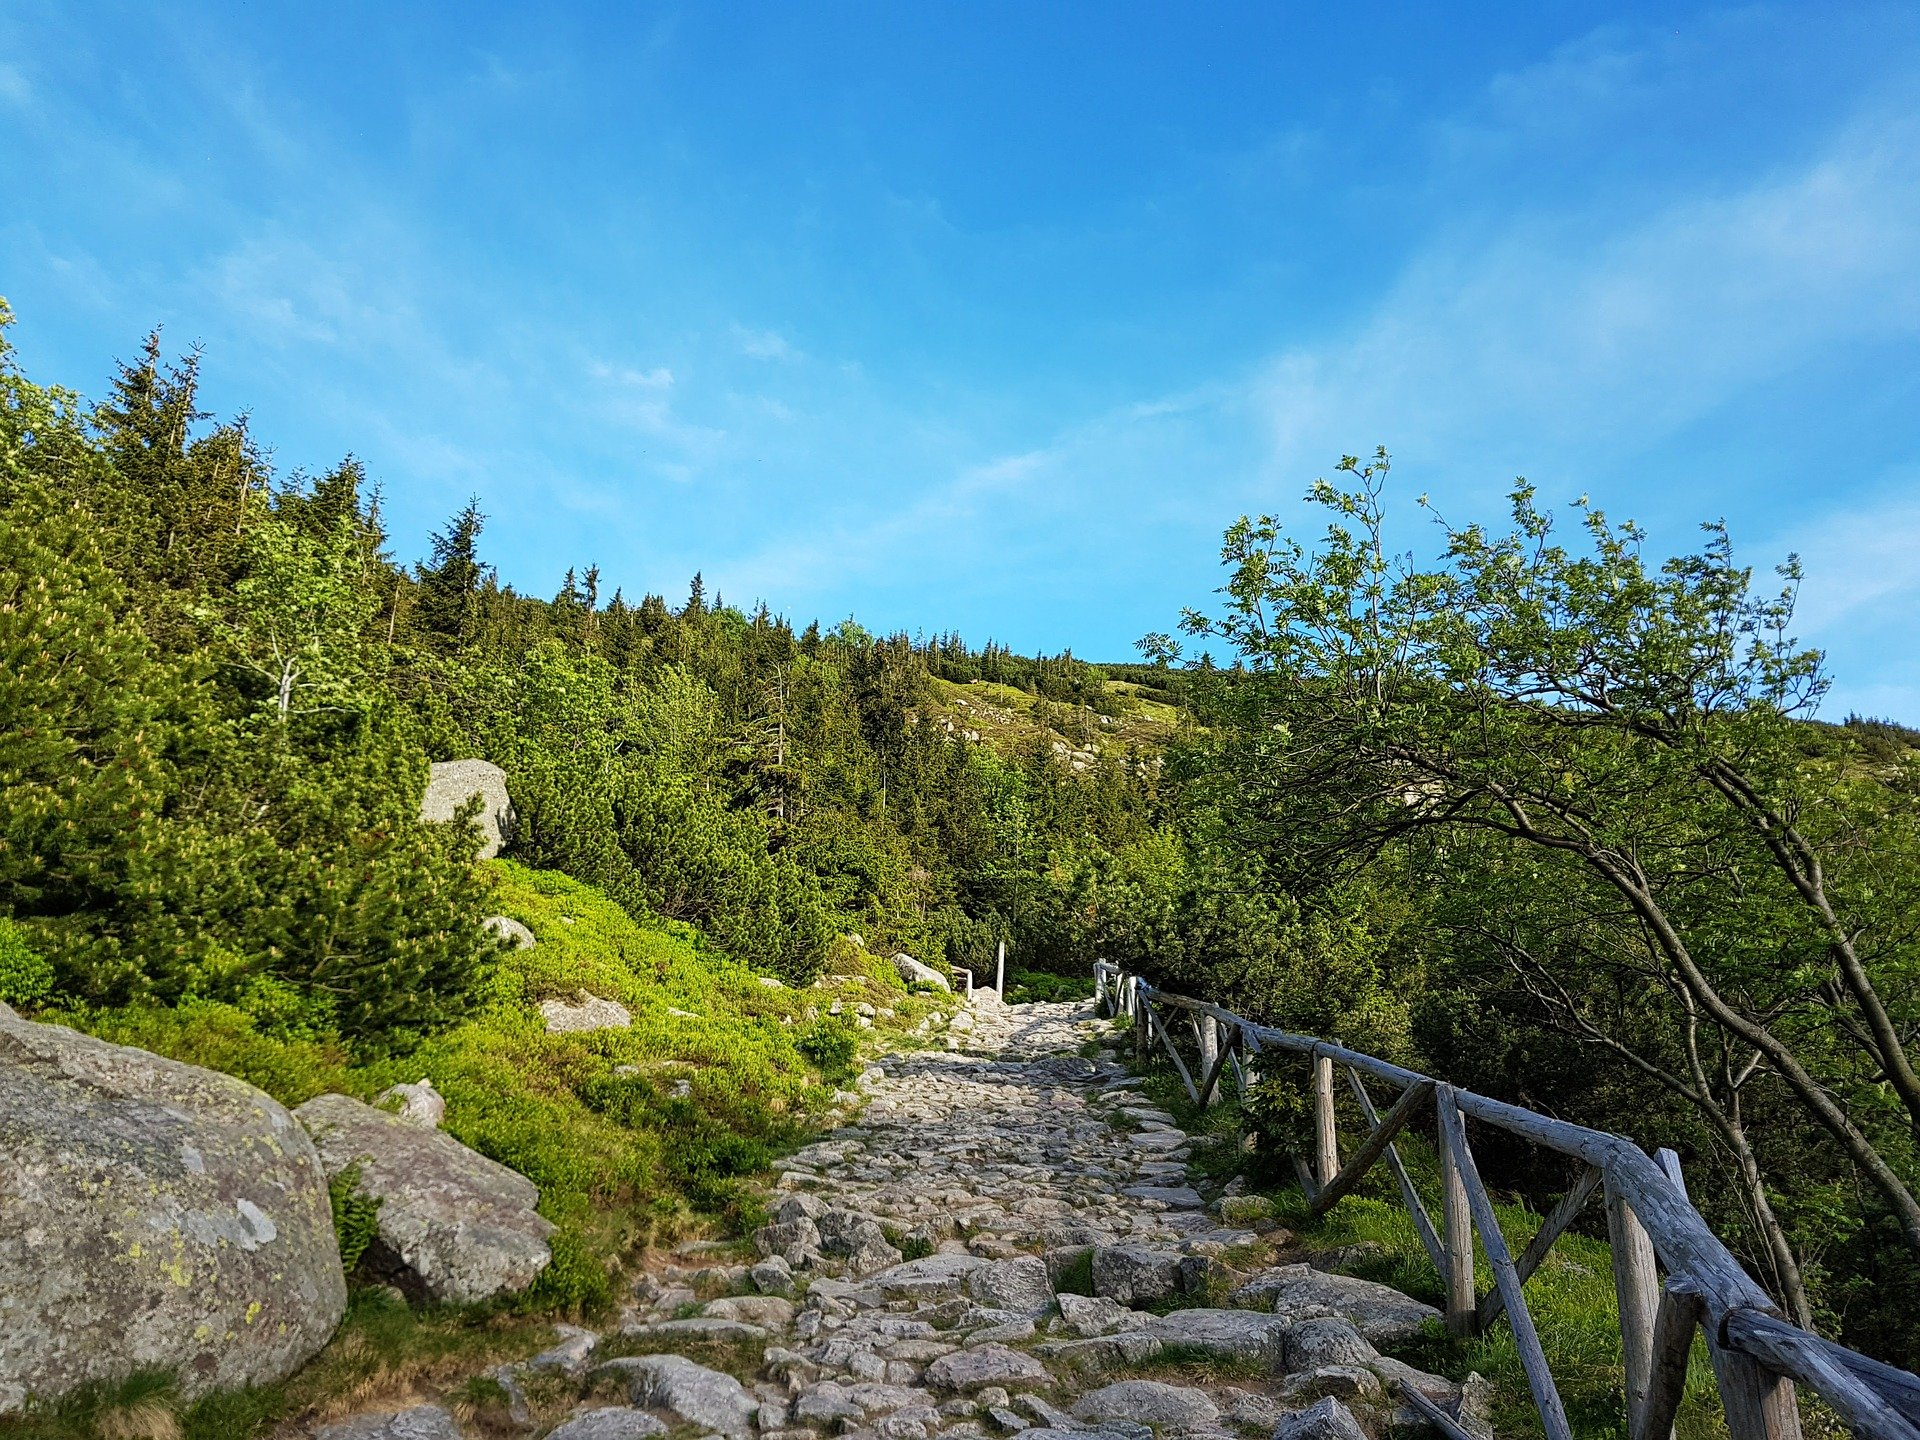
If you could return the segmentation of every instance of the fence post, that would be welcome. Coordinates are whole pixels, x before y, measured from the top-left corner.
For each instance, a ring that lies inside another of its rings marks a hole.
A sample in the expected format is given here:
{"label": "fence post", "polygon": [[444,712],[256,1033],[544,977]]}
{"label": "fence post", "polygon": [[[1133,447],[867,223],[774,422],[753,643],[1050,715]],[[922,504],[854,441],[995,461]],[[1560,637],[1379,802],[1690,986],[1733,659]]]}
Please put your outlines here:
{"label": "fence post", "polygon": [[1455,1107],[1451,1085],[1436,1086],[1437,1149],[1440,1162],[1443,1231],[1442,1241],[1446,1263],[1444,1271],[1446,1325],[1450,1335],[1471,1336],[1476,1328],[1473,1234],[1468,1196],[1458,1160],[1447,1138],[1447,1111]]}
{"label": "fence post", "polygon": [[1315,1053],[1313,1060],[1313,1076],[1315,1139],[1314,1158],[1315,1176],[1319,1185],[1324,1188],[1338,1175],[1340,1166],[1334,1106],[1334,1071],[1331,1057]]}
{"label": "fence post", "polygon": [[[1206,1078],[1212,1074],[1219,1055],[1219,1029],[1213,1017],[1200,1014],[1196,1028],[1199,1051],[1199,1068],[1197,1074],[1203,1085]],[[1206,1096],[1206,1106],[1210,1108],[1219,1103],[1221,1086],[1215,1085]]]}
{"label": "fence post", "polygon": [[1150,1051],[1150,1024],[1147,999],[1140,993],[1138,979],[1130,979],[1128,983],[1132,987],[1134,1010],[1134,1039],[1136,1060],[1143,1068],[1148,1059]]}
{"label": "fence post", "polygon": [[[1721,1345],[1711,1325],[1703,1327],[1731,1440],[1801,1440],[1802,1430],[1794,1382],[1770,1371],[1750,1357]],[[1663,1147],[1654,1158],[1682,1196],[1688,1196],[1678,1154]]]}
{"label": "fence post", "polygon": [[1605,1178],[1605,1194],[1611,1257],[1617,1296],[1625,1376],[1626,1406],[1629,1434],[1637,1434],[1642,1425],[1652,1375],[1654,1335],[1659,1289],[1654,1250],[1646,1230],[1624,1196],[1617,1191],[1610,1176]]}

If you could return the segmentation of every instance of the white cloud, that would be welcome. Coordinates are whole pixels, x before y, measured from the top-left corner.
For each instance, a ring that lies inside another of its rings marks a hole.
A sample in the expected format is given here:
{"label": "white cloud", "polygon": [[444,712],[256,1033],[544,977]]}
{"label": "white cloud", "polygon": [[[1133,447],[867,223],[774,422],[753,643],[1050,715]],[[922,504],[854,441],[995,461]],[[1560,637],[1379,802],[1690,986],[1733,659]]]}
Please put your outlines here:
{"label": "white cloud", "polygon": [[1843,627],[1880,623],[1896,612],[1904,622],[1920,610],[1920,467],[1898,475],[1899,487],[1875,499],[1811,521],[1787,535],[1767,553],[1792,551],[1800,556],[1805,577],[1796,614],[1801,629],[1813,640],[1842,634]]}
{"label": "white cloud", "polygon": [[772,361],[786,361],[801,358],[800,354],[782,334],[772,330],[757,330],[735,325],[734,334],[742,353],[753,359]]}

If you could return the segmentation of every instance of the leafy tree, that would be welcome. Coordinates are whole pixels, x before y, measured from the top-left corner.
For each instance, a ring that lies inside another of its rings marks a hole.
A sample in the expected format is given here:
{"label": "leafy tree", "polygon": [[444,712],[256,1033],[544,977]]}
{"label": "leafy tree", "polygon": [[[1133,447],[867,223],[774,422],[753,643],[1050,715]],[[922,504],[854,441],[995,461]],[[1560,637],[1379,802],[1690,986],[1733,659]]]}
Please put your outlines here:
{"label": "leafy tree", "polygon": [[[1707,1037],[1702,1065],[1780,1089],[1853,1166],[1920,1257],[1913,1142],[1920,1097],[1905,1039],[1916,1023],[1912,928],[1920,906],[1913,791],[1850,776],[1845,751],[1809,758],[1804,723],[1825,688],[1819,657],[1791,638],[1796,565],[1782,566],[1783,590],[1758,596],[1719,524],[1700,553],[1652,565],[1642,555],[1643,534],[1580,503],[1584,548],[1563,547],[1529,485],[1515,488],[1511,534],[1444,526],[1444,562],[1431,570],[1389,556],[1384,541],[1386,455],[1341,462],[1353,489],[1317,482],[1311,495],[1334,519],[1311,554],[1267,516],[1228,529],[1226,603],[1217,618],[1189,612],[1186,630],[1228,644],[1248,672],[1211,688],[1226,732],[1212,786],[1249,841],[1286,873],[1341,872],[1425,833],[1460,836],[1449,874],[1490,900],[1492,866],[1526,857],[1558,913],[1520,938],[1489,936],[1533,978],[1535,998],[1623,1062],[1664,1078],[1736,1148],[1740,1136],[1724,1125],[1734,1087],[1668,1061]],[[1780,1251],[1766,1180],[1742,1165],[1752,1207]],[[1623,1009],[1590,1003],[1596,969],[1633,998]],[[1808,1309],[1786,1256],[1778,1256],[1797,1310]],[[1642,1049],[1649,1015],[1666,1037],[1656,1051]]]}

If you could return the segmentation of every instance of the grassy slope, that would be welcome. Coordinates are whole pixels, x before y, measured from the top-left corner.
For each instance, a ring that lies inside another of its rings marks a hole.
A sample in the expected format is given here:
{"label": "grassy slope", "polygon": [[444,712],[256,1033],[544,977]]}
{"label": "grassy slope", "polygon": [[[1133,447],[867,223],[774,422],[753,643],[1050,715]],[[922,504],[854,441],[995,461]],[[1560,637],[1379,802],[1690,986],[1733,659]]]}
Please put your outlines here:
{"label": "grassy slope", "polygon": [[[443,1388],[492,1364],[540,1349],[556,1314],[593,1314],[606,1305],[619,1274],[656,1242],[744,1227],[758,1219],[746,1180],[829,1120],[835,1083],[847,1078],[856,1032],[827,1013],[833,1002],[874,1005],[877,1029],[899,1046],[937,1001],[907,992],[888,965],[850,945],[837,947],[822,985],[803,990],[770,987],[684,926],[643,927],[597,891],[561,875],[494,861],[497,908],[531,927],[539,944],[506,956],[474,1016],[401,1058],[354,1064],[338,1047],[260,1034],[242,1013],[220,1005],[54,1017],[110,1039],[238,1075],[292,1106],[328,1090],[370,1099],[392,1082],[430,1077],[447,1098],[449,1134],[536,1180],[542,1212],[558,1223],[555,1264],[533,1291],[511,1304],[413,1312],[375,1291],[358,1291],[336,1339],[306,1370],[281,1386],[181,1406],[162,1376],[73,1397],[54,1414],[0,1423],[4,1437],[95,1437],[114,1433],[233,1437],[265,1433],[277,1420]],[[536,1011],[539,1000],[583,991],[622,1002],[633,1014],[632,1029],[550,1036]]]}
{"label": "grassy slope", "polygon": [[1173,735],[1182,715],[1177,708],[1144,696],[1134,684],[1109,680],[1106,689],[1120,701],[1119,715],[1107,717],[1055,702],[1052,708],[1064,717],[1077,717],[1082,729],[1048,727],[1035,718],[1036,707],[1049,702],[1015,687],[987,681],[960,684],[935,678],[931,681],[934,698],[929,712],[935,719],[950,723],[956,733],[971,732],[982,741],[1004,752],[1029,744],[1036,738],[1063,745],[1085,758],[1097,753],[1121,760],[1134,745],[1149,753],[1158,752]]}

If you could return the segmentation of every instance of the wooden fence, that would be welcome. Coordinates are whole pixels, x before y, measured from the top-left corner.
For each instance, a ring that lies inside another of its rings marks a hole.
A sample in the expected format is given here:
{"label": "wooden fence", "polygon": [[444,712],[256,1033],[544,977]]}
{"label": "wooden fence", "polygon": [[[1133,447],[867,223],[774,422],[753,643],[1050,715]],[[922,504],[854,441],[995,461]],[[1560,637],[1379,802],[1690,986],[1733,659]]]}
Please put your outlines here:
{"label": "wooden fence", "polygon": [[[1920,1379],[1791,1325],[1692,1206],[1673,1151],[1650,1156],[1623,1137],[1560,1121],[1456,1087],[1340,1045],[1263,1026],[1216,1006],[1164,992],[1103,962],[1095,965],[1096,998],[1106,1014],[1130,1018],[1140,1061],[1161,1047],[1196,1105],[1214,1104],[1229,1080],[1243,1095],[1262,1069],[1286,1062],[1309,1067],[1314,1104],[1314,1154],[1291,1160],[1314,1214],[1323,1214],[1384,1161],[1444,1287],[1446,1324],[1455,1335],[1473,1335],[1506,1317],[1548,1440],[1571,1440],[1571,1431],[1526,1301],[1524,1283],[1595,1194],[1604,1200],[1619,1305],[1629,1440],[1669,1440],[1683,1390],[1694,1333],[1703,1330],[1732,1440],[1801,1440],[1796,1382],[1815,1391],[1856,1435],[1873,1440],[1920,1440]],[[1516,1258],[1502,1235],[1468,1140],[1465,1117],[1585,1163],[1579,1178]],[[1437,1227],[1395,1147],[1395,1137],[1432,1104],[1441,1174]],[[1336,1120],[1336,1069],[1343,1071],[1369,1132],[1343,1161]],[[1406,1398],[1456,1440],[1469,1440],[1452,1417],[1406,1390]],[[1496,1283],[1486,1296],[1475,1295],[1475,1233]],[[1382,1115],[1367,1082],[1382,1082],[1396,1092]],[[1191,1034],[1176,1044],[1174,1015]]]}

